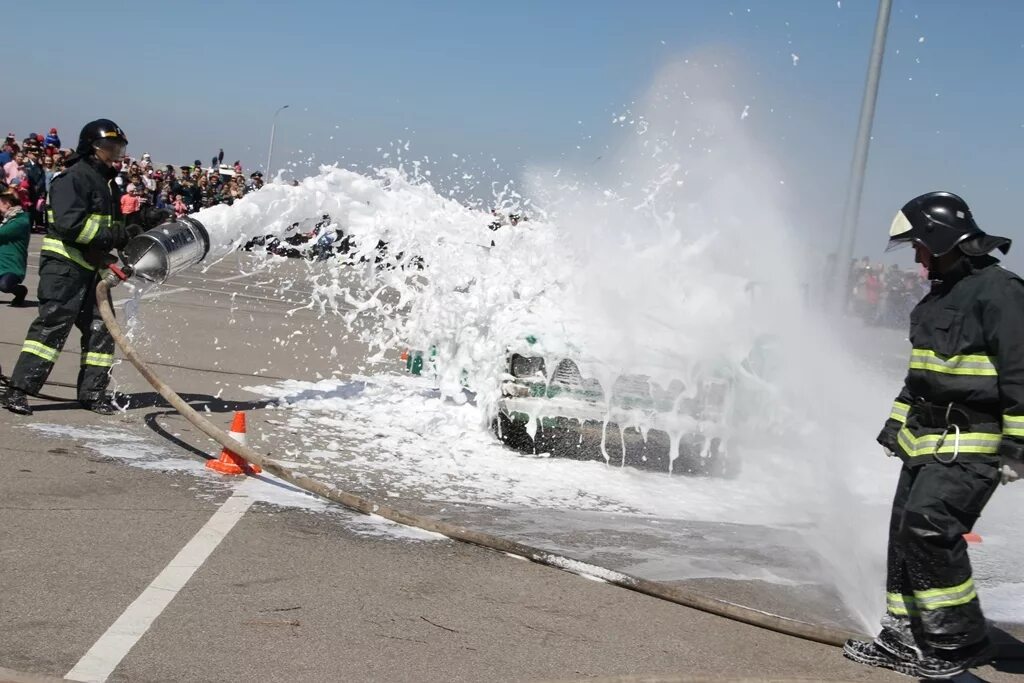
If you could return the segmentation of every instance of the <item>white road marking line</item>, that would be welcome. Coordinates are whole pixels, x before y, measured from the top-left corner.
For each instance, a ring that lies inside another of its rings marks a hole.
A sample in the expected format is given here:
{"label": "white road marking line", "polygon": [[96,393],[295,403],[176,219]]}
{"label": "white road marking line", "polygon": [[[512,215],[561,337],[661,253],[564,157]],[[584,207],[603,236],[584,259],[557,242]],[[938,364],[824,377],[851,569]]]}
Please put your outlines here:
{"label": "white road marking line", "polygon": [[[182,287],[169,290],[156,290],[143,295],[141,299],[146,300],[169,295],[186,291],[189,291],[190,288],[186,287]],[[128,301],[134,300],[130,296],[129,298],[121,299],[114,302],[114,307],[123,306]]]}
{"label": "white road marking line", "polygon": [[247,477],[195,535],[142,593],[108,629],[64,678],[68,680],[92,683],[104,683],[128,653],[196,571],[213,552],[253,503],[253,499],[248,492],[250,488],[260,484],[259,480]]}
{"label": "white road marking line", "polygon": [[211,281],[221,283],[228,282],[240,279],[253,276],[257,273],[243,273]]}
{"label": "white road marking line", "polygon": [[[305,306],[310,303],[307,301],[294,301],[289,299],[258,296],[244,293],[188,286],[167,290],[159,290],[145,294],[142,299],[146,300],[175,294],[188,291],[193,292],[200,292],[219,295],[229,298],[242,299],[275,303],[286,304],[294,306]],[[131,299],[127,298],[115,302],[115,307],[124,305],[124,303]]]}
{"label": "white road marking line", "polygon": [[274,297],[269,297],[247,294],[243,292],[212,289],[197,287],[189,287],[193,291],[202,292],[221,295],[230,298],[230,297],[249,299],[274,303],[281,303],[302,306],[309,302],[298,302],[287,299]]}
{"label": "white road marking line", "polygon": [[168,290],[160,289],[146,293],[141,298],[145,300],[156,298],[162,296],[166,296],[186,291],[189,291],[190,288],[186,287],[181,287]]}

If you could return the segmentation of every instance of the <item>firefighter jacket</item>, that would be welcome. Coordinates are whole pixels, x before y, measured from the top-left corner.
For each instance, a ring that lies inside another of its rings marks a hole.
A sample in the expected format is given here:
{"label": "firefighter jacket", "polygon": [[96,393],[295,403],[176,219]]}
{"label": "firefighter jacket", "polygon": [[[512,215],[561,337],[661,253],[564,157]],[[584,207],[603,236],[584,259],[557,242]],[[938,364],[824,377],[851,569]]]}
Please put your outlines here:
{"label": "firefighter jacket", "polygon": [[912,346],[908,375],[877,440],[911,466],[936,461],[983,461],[995,464],[1000,457],[1024,461],[1024,279],[998,265],[995,257],[963,257],[937,282],[911,313],[910,339]]}
{"label": "firefighter jacket", "polygon": [[123,247],[129,236],[120,209],[120,191],[114,180],[117,172],[90,157],[75,162],[67,171],[54,176],[51,184],[47,214],[48,230],[41,247],[41,254],[64,258],[87,270],[101,268],[114,260],[108,256],[111,249]]}

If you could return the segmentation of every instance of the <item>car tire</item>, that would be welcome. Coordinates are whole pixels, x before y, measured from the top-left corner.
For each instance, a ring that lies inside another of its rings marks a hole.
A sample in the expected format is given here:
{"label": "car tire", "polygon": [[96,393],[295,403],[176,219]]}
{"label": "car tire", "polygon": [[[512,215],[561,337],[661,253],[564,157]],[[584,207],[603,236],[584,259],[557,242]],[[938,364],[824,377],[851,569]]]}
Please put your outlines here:
{"label": "car tire", "polygon": [[492,424],[492,429],[497,437],[507,446],[515,450],[526,453],[533,453],[535,449],[535,443],[527,431],[525,423],[514,421],[505,413],[500,412]]}

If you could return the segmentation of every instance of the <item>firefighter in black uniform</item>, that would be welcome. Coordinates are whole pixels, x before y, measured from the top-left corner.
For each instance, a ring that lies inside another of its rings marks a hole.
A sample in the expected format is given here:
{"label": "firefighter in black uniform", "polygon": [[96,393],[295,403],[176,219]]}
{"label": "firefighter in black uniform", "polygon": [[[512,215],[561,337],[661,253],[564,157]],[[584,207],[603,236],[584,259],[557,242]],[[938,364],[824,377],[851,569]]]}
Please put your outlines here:
{"label": "firefighter in black uniform", "polygon": [[919,262],[927,268],[933,287],[910,314],[911,353],[908,374],[878,440],[888,454],[900,457],[903,463],[893,503],[888,546],[887,607],[880,634],[872,641],[848,641],[843,652],[852,660],[924,678],[948,678],[989,661],[994,654],[973,579],[964,534],[970,531],[998,484],[1014,481],[1024,474],[1024,280],[1000,266],[991,251],[1008,252],[1010,239],[985,234],[976,224],[965,201],[949,192],[933,192],[913,199],[897,214],[890,231],[890,248],[912,242]]}
{"label": "firefighter in black uniform", "polygon": [[29,330],[3,402],[6,409],[19,414],[32,414],[26,396],[39,394],[74,325],[81,331],[81,365],[77,383],[78,399],[83,407],[103,415],[116,411],[106,391],[114,358],[114,343],[99,314],[94,292],[101,271],[116,260],[110,250],[122,248],[131,237],[160,222],[170,213],[155,209],[131,215],[132,223],[126,226],[120,211],[120,192],[114,180],[117,174],[114,164],[122,158],[127,144],[126,136],[115,123],[107,119],[100,119],[89,123],[82,129],[75,154],[69,159],[67,171],[54,177],[51,185],[47,215],[48,229],[41,246],[38,289],[39,313]]}

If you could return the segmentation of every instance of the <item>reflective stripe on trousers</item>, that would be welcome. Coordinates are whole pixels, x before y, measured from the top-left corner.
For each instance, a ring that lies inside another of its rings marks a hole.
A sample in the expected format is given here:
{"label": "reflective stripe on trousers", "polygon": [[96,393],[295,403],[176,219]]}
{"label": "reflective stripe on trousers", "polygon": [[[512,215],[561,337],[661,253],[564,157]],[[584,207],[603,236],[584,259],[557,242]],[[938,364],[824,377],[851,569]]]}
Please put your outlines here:
{"label": "reflective stripe on trousers", "polygon": [[82,334],[81,361],[77,383],[79,400],[89,401],[98,399],[107,388],[114,359],[115,346],[112,338],[99,316],[95,296],[98,275],[95,271],[85,270],[63,257],[44,250],[42,254],[38,292],[39,306],[36,317],[30,326],[22,350],[10,379],[11,386],[34,395],[41,391],[73,327],[77,327]]}
{"label": "reflective stripe on trousers", "polygon": [[82,365],[89,365],[99,367],[112,367],[114,360],[114,355],[110,354],[93,352],[87,352],[82,357]]}
{"label": "reflective stripe on trousers", "polygon": [[60,354],[60,350],[46,345],[38,341],[30,339],[26,339],[22,348],[22,353],[28,353],[37,356],[50,363],[55,363]]}
{"label": "reflective stripe on trousers", "polygon": [[938,588],[920,591],[914,591],[914,597],[919,610],[930,610],[966,604],[977,597],[975,586],[973,578],[968,578],[965,582],[949,588]]}
{"label": "reflective stripe on trousers", "polygon": [[914,595],[904,595],[896,593],[887,593],[887,612],[897,616],[918,616],[918,611]]}
{"label": "reflective stripe on trousers", "polygon": [[907,595],[892,593],[887,593],[887,611],[891,614],[899,616],[918,616],[922,610],[931,610],[967,604],[977,597],[977,591],[972,577],[966,581],[950,588],[938,588],[919,591],[914,591],[913,595]]}

